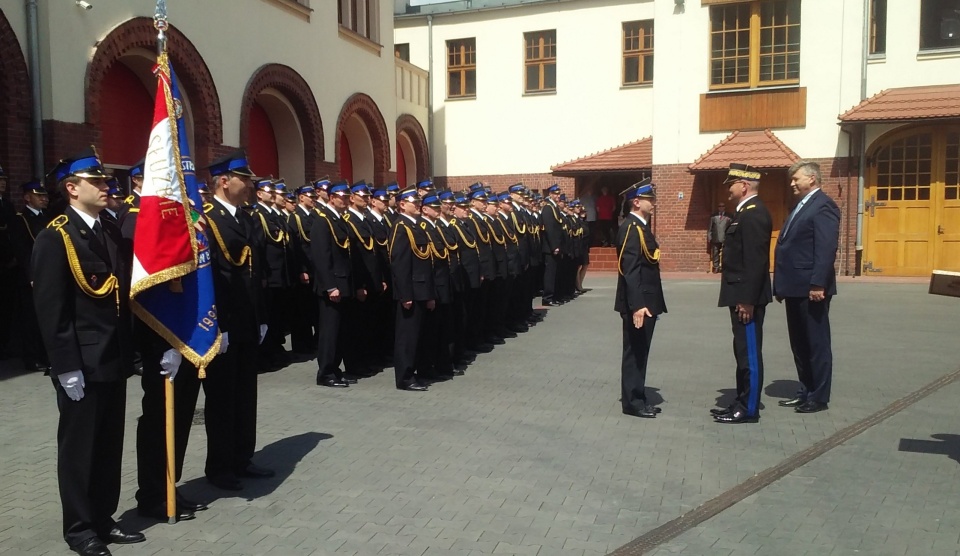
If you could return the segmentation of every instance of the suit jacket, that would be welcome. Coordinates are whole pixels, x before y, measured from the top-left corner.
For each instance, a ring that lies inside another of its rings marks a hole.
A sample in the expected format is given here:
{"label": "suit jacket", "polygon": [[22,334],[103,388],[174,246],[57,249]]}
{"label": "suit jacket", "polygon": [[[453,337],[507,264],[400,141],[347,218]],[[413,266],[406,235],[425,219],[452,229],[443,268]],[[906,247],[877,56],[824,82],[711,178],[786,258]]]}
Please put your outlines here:
{"label": "suit jacket", "polygon": [[[31,260],[34,282],[33,292],[40,332],[48,352],[53,376],[82,369],[86,381],[107,382],[123,380],[133,373],[131,317],[128,306],[132,253],[122,248],[122,233],[111,221],[101,220],[102,238],[98,239],[76,210],[71,207],[49,227],[38,233]],[[73,248],[81,274],[77,277],[71,270],[71,260],[62,229]],[[115,288],[108,287],[115,279]]]}
{"label": "suit jacket", "polygon": [[457,232],[452,223],[455,219],[446,222],[439,218],[436,222],[437,228],[440,232],[443,243],[449,253],[450,273],[451,286],[454,291],[461,292],[465,290],[467,286],[467,280],[460,259],[460,244]]}
{"label": "suit jacket", "polygon": [[493,278],[506,278],[508,274],[507,250],[506,245],[507,239],[498,220],[484,213],[483,224],[489,237],[494,271]]}
{"label": "suit jacket", "polygon": [[437,300],[432,258],[429,253],[429,239],[425,231],[405,216],[398,215],[394,223],[390,243],[391,272],[393,279],[393,295],[395,300],[400,302]]}
{"label": "suit jacket", "polygon": [[739,303],[754,305],[766,305],[772,300],[769,270],[770,239],[772,231],[772,220],[769,212],[759,197],[753,197],[745,203],[735,215],[726,232],[726,239],[723,244],[722,253],[723,269],[718,306],[732,307]]}
{"label": "suit jacket", "polygon": [[724,243],[727,229],[731,225],[732,219],[724,213],[721,213],[711,216],[708,228],[708,242],[713,243]]}
{"label": "suit jacket", "polygon": [[486,280],[492,280],[496,275],[497,269],[491,245],[493,243],[493,239],[483,215],[479,215],[472,209],[468,214],[469,225],[464,227],[464,229],[469,228],[471,233],[475,239],[478,250],[481,276]]}
{"label": "suit jacket", "polygon": [[519,239],[510,216],[499,212],[495,218],[498,231],[504,238],[506,256],[507,274],[510,276],[518,276],[522,268],[521,258],[519,244]]}
{"label": "suit jacket", "polygon": [[392,277],[390,272],[389,251],[389,242],[391,230],[391,226],[385,216],[378,218],[368,209],[365,214],[365,219],[373,235],[377,257],[380,267],[381,277],[388,285],[390,289],[392,282]]}
{"label": "suit jacket", "polygon": [[[622,223],[618,232],[619,271],[614,309],[624,315],[631,314],[637,310],[646,307],[654,316],[667,312],[661,284],[659,262],[650,260],[659,246],[650,229],[649,223],[643,224],[638,218],[631,214]],[[646,252],[642,249],[645,244]]]}
{"label": "suit jacket", "polygon": [[544,203],[540,217],[543,233],[541,237],[542,244],[541,249],[543,254],[552,254],[554,250],[561,249],[561,253],[564,246],[564,222],[562,218],[560,209],[554,204],[551,199]]}
{"label": "suit jacket", "polygon": [[470,224],[455,218],[451,220],[450,227],[456,234],[458,247],[460,267],[465,281],[463,286],[475,289],[481,287],[481,268],[480,249],[481,243],[477,241],[476,237]]}
{"label": "suit jacket", "polygon": [[840,211],[834,201],[822,190],[814,193],[794,217],[785,233],[781,232],[775,250],[775,264],[773,284],[773,294],[780,297],[807,297],[812,286],[823,287],[827,296],[836,295],[836,284],[835,263],[839,239]]}
{"label": "suit jacket", "polygon": [[437,222],[432,224],[422,217],[418,221],[419,227],[424,230],[428,237],[433,249],[432,253],[433,257],[434,285],[436,289],[436,299],[438,303],[448,304],[452,302],[453,296],[453,286],[451,276],[451,252],[446,247],[442,231],[438,228],[444,224]]}
{"label": "suit jacket", "polygon": [[383,269],[378,252],[377,244],[371,224],[366,218],[360,218],[348,209],[343,216],[343,224],[350,234],[351,242],[351,253],[353,258],[354,282],[354,288],[363,288],[372,293],[380,293],[384,282]]}
{"label": "suit jacket", "polygon": [[314,291],[318,296],[326,297],[328,291],[334,288],[338,289],[342,298],[349,298],[354,295],[353,264],[351,257],[351,248],[350,237],[342,218],[332,215],[328,212],[318,212],[319,216],[314,222],[310,234],[311,238],[310,249],[315,272]]}
{"label": "suit jacket", "polygon": [[310,232],[316,219],[319,219],[319,213],[313,210],[307,211],[299,205],[294,212],[290,219],[290,226],[293,245],[295,266],[297,274],[301,274],[306,273],[313,278],[314,272],[311,250],[310,246],[311,242]]}
{"label": "suit jacket", "polygon": [[280,215],[261,205],[257,205],[253,215],[258,243],[263,244],[264,260],[263,268],[267,286],[277,288],[290,286],[290,275],[288,267],[288,238],[285,225]]}
{"label": "suit jacket", "polygon": [[28,285],[32,280],[32,269],[31,260],[36,238],[47,225],[51,219],[47,212],[36,216],[30,209],[24,208],[23,212],[17,214],[9,228],[10,235],[19,269],[19,278],[21,285]]}
{"label": "suit jacket", "polygon": [[135,228],[137,218],[140,208],[141,197],[139,193],[134,192],[126,198],[118,211],[117,217],[124,239],[132,240]]}
{"label": "suit jacket", "polygon": [[266,322],[265,301],[262,294],[261,279],[262,253],[258,253],[256,238],[259,223],[254,222],[251,216],[237,206],[235,216],[215,197],[205,211],[210,225],[210,249],[214,279],[214,290],[218,316],[218,323],[221,331],[228,332],[230,342],[247,341],[259,342],[259,324]]}

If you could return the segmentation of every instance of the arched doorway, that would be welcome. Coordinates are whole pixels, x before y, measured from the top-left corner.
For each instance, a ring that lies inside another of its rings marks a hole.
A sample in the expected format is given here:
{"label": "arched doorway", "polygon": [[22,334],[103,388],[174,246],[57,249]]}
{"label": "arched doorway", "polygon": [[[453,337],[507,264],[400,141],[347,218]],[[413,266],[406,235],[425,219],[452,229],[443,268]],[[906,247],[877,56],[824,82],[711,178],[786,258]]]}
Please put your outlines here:
{"label": "arched doorway", "polygon": [[397,180],[399,184],[413,184],[419,179],[430,177],[429,150],[427,140],[419,121],[409,114],[403,114],[397,120]]}
{"label": "arched doorway", "polygon": [[[118,154],[102,153],[105,164],[128,165],[143,156],[149,129],[143,139],[142,154],[129,161],[114,133],[119,136],[121,124],[114,120],[117,97],[127,94],[127,90],[114,91],[114,84],[122,82],[133,88],[135,99],[130,101],[130,111],[134,103],[142,104],[143,93],[135,87],[137,79],[149,100],[148,125],[152,124],[152,110],[156,84],[152,69],[156,61],[156,31],[151,18],[139,17],[124,22],[112,30],[101,40],[87,69],[86,85],[86,122],[94,127],[96,140],[103,147],[105,142],[114,145],[108,149]],[[167,31],[168,50],[172,66],[177,76],[186,116],[187,138],[193,160],[198,167],[202,167],[213,158],[215,150],[222,142],[222,122],[219,99],[214,81],[203,59],[192,43],[176,28],[172,26]],[[127,148],[133,149],[141,132],[128,130],[126,140],[133,144]],[[124,160],[113,160],[118,155]]]}
{"label": "arched doorway", "polygon": [[936,125],[901,128],[879,138],[868,151],[869,166],[864,201],[864,240],[863,273],[901,276],[929,274],[932,269],[960,271],[960,125]]}
{"label": "arched doorway", "polygon": [[0,162],[10,178],[8,189],[22,181],[27,181],[33,174],[30,163],[32,139],[31,134],[31,103],[30,82],[26,63],[17,36],[2,10],[0,10]]}
{"label": "arched doorway", "polygon": [[373,146],[371,135],[362,119],[354,113],[345,121],[341,132],[338,165],[340,176],[351,183],[361,180],[374,181],[375,171],[375,162]]}
{"label": "arched doorway", "polygon": [[247,85],[242,104],[240,131],[241,144],[246,146],[252,170],[259,175],[271,175],[284,178],[288,184],[301,184],[318,177],[319,165],[324,159],[322,123],[314,95],[305,80],[292,68],[279,64],[267,64],[257,70]]}
{"label": "arched doorway", "polygon": [[336,146],[337,158],[336,163],[340,176],[353,182],[362,179],[381,185],[395,178],[390,169],[391,160],[390,143],[387,129],[381,114],[375,102],[368,96],[362,93],[356,93],[349,98],[342,109],[337,124]]}

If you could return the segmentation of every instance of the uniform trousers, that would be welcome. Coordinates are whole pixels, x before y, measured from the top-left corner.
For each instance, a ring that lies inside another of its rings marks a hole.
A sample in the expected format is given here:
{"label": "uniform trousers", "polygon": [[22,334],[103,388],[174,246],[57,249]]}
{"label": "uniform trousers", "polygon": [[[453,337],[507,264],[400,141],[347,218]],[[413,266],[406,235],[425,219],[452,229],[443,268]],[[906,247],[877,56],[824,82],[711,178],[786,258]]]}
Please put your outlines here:
{"label": "uniform trousers", "polygon": [[416,374],[417,350],[423,322],[427,310],[425,301],[414,301],[409,309],[404,309],[401,303],[397,301],[394,352],[394,363],[396,387],[401,389],[412,384],[416,381]]}
{"label": "uniform trousers", "polygon": [[231,474],[243,469],[249,464],[255,450],[256,440],[257,396],[257,340],[230,339],[227,351],[215,358],[207,369],[204,385],[205,399],[205,424],[208,442],[205,471],[206,477],[217,477]]}
{"label": "uniform trousers", "polygon": [[327,296],[319,297],[319,327],[321,332],[319,337],[317,357],[318,369],[317,377],[318,381],[333,377],[341,380],[343,373],[340,366],[343,361],[347,350],[346,341],[349,337],[346,330],[349,318],[347,314],[354,307],[348,307],[349,299],[342,299],[338,302],[330,301]]}
{"label": "uniform trousers", "polygon": [[453,362],[450,345],[452,339],[453,317],[453,304],[437,302],[434,311],[426,311],[423,318],[417,351],[417,375],[424,377],[434,377],[440,374],[450,373],[453,369]]}
{"label": "uniform trousers", "polygon": [[299,353],[313,354],[317,351],[318,329],[318,318],[316,297],[311,285],[298,284],[293,287],[292,295],[295,306],[291,314],[291,347],[293,351]]}
{"label": "uniform trousers", "polygon": [[32,287],[27,284],[21,284],[19,290],[20,321],[19,326],[21,342],[23,353],[22,357],[25,363],[38,363],[49,367],[49,361],[40,333],[32,291]]}
{"label": "uniform trousers", "polygon": [[72,548],[95,536],[107,534],[115,525],[112,515],[117,511],[120,493],[126,395],[126,381],[97,382],[87,381],[84,390],[84,397],[78,401],[70,400],[56,377],[52,375],[59,411],[57,467],[59,488],[63,517],[63,538]]}
{"label": "uniform trousers", "polygon": [[265,292],[268,311],[268,329],[260,347],[260,352],[268,357],[284,351],[283,347],[287,324],[287,303],[286,296],[288,289],[281,287],[269,287],[262,290]]}
{"label": "uniform trousers", "polygon": [[558,265],[562,255],[556,255],[549,253],[544,255],[544,264],[542,288],[542,301],[545,303],[554,300],[555,293],[557,285]]}
{"label": "uniform trousers", "polygon": [[465,361],[465,353],[468,343],[467,331],[468,323],[467,300],[468,296],[469,286],[464,286],[464,290],[455,290],[453,294],[453,302],[451,307],[452,319],[452,359],[455,364],[459,364]]}
{"label": "uniform trousers", "polygon": [[648,357],[656,322],[656,317],[645,317],[643,327],[638,329],[634,327],[632,313],[621,314],[623,330],[623,347],[621,373],[621,401],[623,409],[629,411],[639,411],[646,404],[645,383]]}
{"label": "uniform trousers", "polygon": [[804,400],[822,403],[828,403],[830,399],[832,380],[832,352],[829,314],[830,296],[820,302],[813,302],[805,298],[786,298],[786,315],[789,338],[801,387],[799,397]]}
{"label": "uniform trousers", "polygon": [[470,288],[465,291],[466,300],[466,340],[468,348],[475,348],[484,343],[485,337],[483,331],[485,319],[485,311],[486,307],[484,302],[488,288],[488,281],[484,280],[478,288]]}
{"label": "uniform trousers", "polygon": [[[145,368],[140,382],[143,390],[142,414],[137,424],[137,465],[138,487],[136,497],[139,507],[149,509],[164,505],[166,492],[166,444],[161,439],[165,438],[165,376],[160,374],[159,360],[163,355],[145,352],[143,362]],[[174,380],[174,415],[175,481],[181,480],[184,460],[201,384],[196,367],[185,361],[181,366]]]}
{"label": "uniform trousers", "polygon": [[762,355],[763,325],[766,305],[755,305],[753,318],[746,325],[739,320],[736,307],[730,307],[731,324],[733,333],[733,347],[736,363],[737,402],[746,412],[749,417],[757,416],[759,411],[759,400],[763,385],[763,376],[764,368]]}

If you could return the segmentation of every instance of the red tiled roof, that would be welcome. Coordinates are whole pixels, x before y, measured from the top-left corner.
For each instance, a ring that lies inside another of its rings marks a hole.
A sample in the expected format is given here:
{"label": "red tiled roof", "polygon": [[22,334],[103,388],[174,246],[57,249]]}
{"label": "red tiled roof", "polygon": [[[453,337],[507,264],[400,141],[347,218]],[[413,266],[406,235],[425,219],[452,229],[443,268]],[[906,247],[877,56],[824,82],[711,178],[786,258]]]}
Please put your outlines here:
{"label": "red tiled roof", "polygon": [[688,167],[692,171],[721,170],[728,169],[730,163],[744,163],[759,168],[775,168],[788,167],[802,158],[784,144],[769,130],[761,131],[735,131],[709,150]]}
{"label": "red tiled roof", "polygon": [[652,136],[643,139],[553,166],[551,170],[557,175],[602,172],[620,172],[648,170],[652,167]]}
{"label": "red tiled roof", "polygon": [[859,104],[838,117],[842,123],[875,122],[931,119],[960,117],[960,84],[911,87],[886,89]]}

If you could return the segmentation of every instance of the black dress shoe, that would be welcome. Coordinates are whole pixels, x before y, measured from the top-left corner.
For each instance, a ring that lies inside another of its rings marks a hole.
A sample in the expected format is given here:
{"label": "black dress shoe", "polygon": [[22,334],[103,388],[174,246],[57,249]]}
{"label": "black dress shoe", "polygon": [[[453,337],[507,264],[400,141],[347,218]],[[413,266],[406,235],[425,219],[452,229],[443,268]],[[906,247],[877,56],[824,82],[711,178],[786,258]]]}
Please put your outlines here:
{"label": "black dress shoe", "polygon": [[428,387],[417,383],[414,383],[403,386],[400,390],[415,391],[421,392],[424,391],[428,391]]}
{"label": "black dress shoe", "polygon": [[827,410],[828,408],[828,404],[814,401],[808,401],[798,406],[794,409],[798,413],[814,413]]}
{"label": "black dress shoe", "polygon": [[452,372],[452,375],[455,376],[462,376],[466,373],[463,370],[455,368]]}
{"label": "black dress shoe", "polygon": [[[165,505],[156,505],[158,506],[142,507],[138,506],[137,511],[139,516],[155,519],[159,521],[169,521]],[[196,518],[194,511],[188,509],[183,507],[182,508],[178,502],[175,516],[176,522],[192,520]]]}
{"label": "black dress shoe", "polygon": [[559,306],[561,304],[560,303],[550,300],[552,301],[546,301],[542,302],[542,306],[549,307]]}
{"label": "black dress shoe", "polygon": [[494,345],[501,345],[505,344],[505,343],[504,339],[499,337],[494,336],[486,339],[486,343]]}
{"label": "black dress shoe", "polygon": [[337,388],[345,388],[350,385],[344,381],[331,376],[330,377],[317,378],[317,385],[321,386]]}
{"label": "black dress shoe", "polygon": [[716,408],[710,409],[710,414],[714,416],[718,416],[727,415],[733,412],[733,406],[723,408]]}
{"label": "black dress shoe", "polygon": [[275,476],[275,472],[271,469],[265,468],[252,463],[248,463],[247,466],[237,471],[237,475],[241,477],[254,478],[269,478]]}
{"label": "black dress shoe", "polygon": [[349,385],[350,384],[356,384],[358,383],[358,379],[356,377],[352,376],[344,376],[341,380]]}
{"label": "black dress shoe", "polygon": [[804,404],[805,400],[801,398],[797,397],[792,399],[786,400],[782,400],[778,401],[778,405],[782,407],[797,407]]}
{"label": "black dress shoe", "polygon": [[98,537],[92,537],[75,546],[70,547],[71,550],[82,556],[111,556],[111,553],[105,544]]}
{"label": "black dress shoe", "polygon": [[101,537],[101,540],[108,543],[123,544],[134,544],[146,541],[146,538],[144,534],[139,532],[127,532],[116,526],[105,535]]}
{"label": "black dress shoe", "polygon": [[210,484],[222,490],[235,491],[240,491],[243,487],[239,480],[234,475],[219,475],[215,476],[208,476],[207,479]]}
{"label": "black dress shoe", "polygon": [[207,510],[209,508],[206,504],[193,501],[182,496],[178,492],[176,495],[176,503],[178,507],[187,510],[194,512]]}
{"label": "black dress shoe", "polygon": [[644,418],[656,418],[656,413],[655,408],[649,406],[645,406],[639,409],[623,407],[623,414]]}
{"label": "black dress shoe", "polygon": [[731,424],[742,423],[755,423],[759,421],[759,415],[749,416],[745,410],[740,408],[738,408],[727,414],[719,415],[714,417],[715,422]]}

